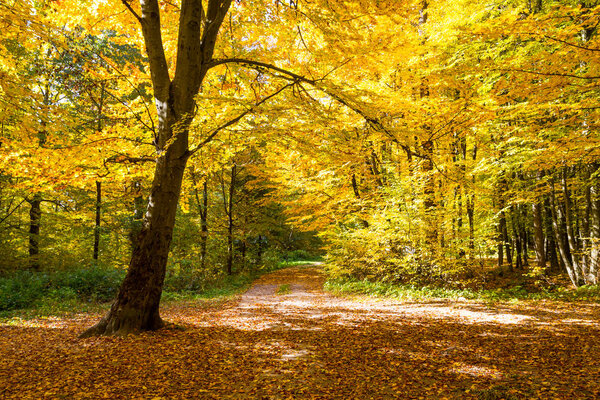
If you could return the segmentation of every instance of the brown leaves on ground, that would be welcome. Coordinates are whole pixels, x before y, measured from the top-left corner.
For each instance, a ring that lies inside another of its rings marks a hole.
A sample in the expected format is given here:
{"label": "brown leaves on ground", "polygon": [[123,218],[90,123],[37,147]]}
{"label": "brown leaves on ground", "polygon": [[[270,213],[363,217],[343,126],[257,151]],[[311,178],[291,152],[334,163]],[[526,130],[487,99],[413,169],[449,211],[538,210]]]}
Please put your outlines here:
{"label": "brown leaves on ground", "polygon": [[[193,302],[167,306],[162,316],[178,326],[136,336],[77,339],[77,335],[99,317],[86,315],[79,318],[28,321],[16,326],[0,326],[0,398],[37,399],[224,399],[247,398],[270,399],[403,399],[471,398],[476,399],[600,399],[600,351],[599,306],[595,304],[573,304],[552,302],[486,306],[475,302],[402,303],[386,300],[336,298],[321,292],[322,274],[315,268],[291,268],[264,276],[237,302],[201,307]],[[275,294],[281,284],[290,284],[290,294]]]}

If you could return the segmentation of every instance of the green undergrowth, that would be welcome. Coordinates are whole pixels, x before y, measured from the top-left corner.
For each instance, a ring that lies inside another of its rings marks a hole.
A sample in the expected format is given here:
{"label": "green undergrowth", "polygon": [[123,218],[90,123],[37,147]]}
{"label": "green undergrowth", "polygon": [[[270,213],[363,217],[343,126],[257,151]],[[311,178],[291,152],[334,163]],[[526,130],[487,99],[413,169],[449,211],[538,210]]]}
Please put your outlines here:
{"label": "green undergrowth", "polygon": [[[114,298],[125,275],[125,270],[101,266],[89,266],[87,267],[55,272],[22,271],[0,278],[0,318],[4,319],[13,317],[30,318],[41,316],[52,316],[91,312],[101,312],[107,309]],[[297,265],[310,264],[311,261],[283,261],[268,267],[241,272],[231,276],[220,276],[209,278],[201,274],[190,272],[167,275],[162,296],[163,302],[170,302],[196,300],[225,300],[232,298],[248,289],[254,280],[266,273],[279,269]]]}
{"label": "green undergrowth", "polygon": [[521,286],[516,286],[509,288],[482,290],[460,289],[452,289],[428,286],[402,285],[364,280],[340,279],[330,279],[324,284],[324,289],[335,294],[357,294],[378,297],[387,297],[410,301],[415,300],[440,299],[463,299],[489,301],[547,300],[574,301],[585,301],[600,302],[600,286],[585,286],[575,289],[558,288],[550,290],[542,290],[531,293]]}

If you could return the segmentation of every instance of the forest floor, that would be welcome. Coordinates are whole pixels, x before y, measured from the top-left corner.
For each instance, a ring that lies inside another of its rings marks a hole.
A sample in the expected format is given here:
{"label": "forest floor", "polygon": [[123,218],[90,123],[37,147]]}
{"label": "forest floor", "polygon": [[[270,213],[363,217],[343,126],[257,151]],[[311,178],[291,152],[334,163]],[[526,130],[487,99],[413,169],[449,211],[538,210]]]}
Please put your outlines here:
{"label": "forest floor", "polygon": [[317,266],[288,268],[263,276],[244,294],[230,302],[179,302],[166,305],[161,314],[171,324],[168,328],[135,336],[78,339],[78,334],[99,318],[100,314],[13,321],[0,325],[0,398],[31,399],[464,399],[598,399],[600,393],[600,304],[547,301],[491,304],[473,301],[438,301],[400,302],[396,300],[358,297],[336,297],[321,291],[324,278]]}

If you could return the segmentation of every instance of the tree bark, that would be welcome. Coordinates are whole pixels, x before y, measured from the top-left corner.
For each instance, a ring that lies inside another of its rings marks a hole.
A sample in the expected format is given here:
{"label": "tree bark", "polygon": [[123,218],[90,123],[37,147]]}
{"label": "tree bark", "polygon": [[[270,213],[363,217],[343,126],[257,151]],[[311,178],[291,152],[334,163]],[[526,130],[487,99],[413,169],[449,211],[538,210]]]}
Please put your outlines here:
{"label": "tree bark", "polygon": [[203,184],[202,198],[203,200],[201,208],[201,268],[204,269],[206,262],[206,255],[208,235],[208,196],[207,181],[205,180]]}
{"label": "tree bark", "polygon": [[96,196],[95,219],[94,238],[93,255],[93,259],[98,261],[99,255],[100,230],[101,216],[101,181],[96,181]]}
{"label": "tree bark", "polygon": [[559,205],[557,202],[555,189],[553,181],[550,181],[551,187],[551,209],[553,225],[553,229],[555,236],[555,240],[562,260],[568,275],[573,285],[577,287],[580,286],[580,280],[576,273],[571,260],[571,256],[569,252],[568,243],[565,239],[565,236],[560,223],[564,219]]}
{"label": "tree bark", "polygon": [[29,218],[30,216],[29,231],[29,244],[28,248],[29,254],[29,260],[30,268],[34,270],[40,270],[39,247],[41,215],[41,200],[42,202],[41,194],[35,193],[32,200],[29,201],[30,205]]}
{"label": "tree bark", "polygon": [[579,285],[583,283],[582,264],[580,247],[573,229],[572,212],[570,193],[567,183],[566,170],[562,170],[562,181],[563,197],[564,221],[566,229],[567,241],[571,257],[571,263],[575,277]]}
{"label": "tree bark", "polygon": [[200,199],[200,195],[197,186],[198,181],[195,172],[192,172],[191,176],[194,184],[194,193],[201,221],[201,229],[200,242],[201,254],[200,267],[202,271],[206,263],[206,252],[208,236],[208,188],[207,184],[208,176],[204,175],[204,179],[202,193],[202,200]]}
{"label": "tree bark", "polygon": [[235,162],[231,168],[230,183],[228,197],[226,207],[226,211],[228,219],[227,230],[227,246],[228,244],[227,262],[226,266],[228,275],[232,275],[233,259],[233,231],[234,227],[233,216],[233,200],[235,192],[236,176],[236,165]]}
{"label": "tree bark", "polygon": [[600,189],[597,184],[591,186],[591,195],[590,199],[591,205],[590,234],[590,271],[589,269],[591,283],[596,284],[600,283]]}
{"label": "tree bark", "polygon": [[[474,188],[473,188],[467,197],[466,203],[466,209],[468,218],[469,228],[469,246],[471,253],[471,258],[474,258],[475,246],[474,218],[475,201]],[[472,152],[472,160],[475,161],[477,157],[477,144],[474,145]],[[475,176],[472,176],[472,183],[475,187]]]}
{"label": "tree bark", "polygon": [[533,214],[534,236],[534,240],[537,263],[540,270],[544,271],[546,267],[546,259],[544,245],[544,236],[542,214],[542,206],[539,200],[533,202],[532,208]]}
{"label": "tree bark", "polygon": [[110,311],[100,322],[83,333],[83,337],[94,335],[119,335],[146,330],[154,330],[164,326],[159,314],[159,307],[168,256],[185,166],[190,154],[188,147],[188,130],[194,115],[195,97],[210,66],[218,32],[232,0],[209,0],[204,14],[202,0],[183,0],[181,4],[175,75],[171,80],[162,42],[159,4],[157,0],[140,0],[141,16],[134,12],[141,25],[147,53],[158,118],[157,160],[146,213],[134,247],[128,271]]}
{"label": "tree bark", "polygon": [[[94,260],[98,260],[99,256],[100,229],[101,219],[101,182],[96,180],[96,196],[95,219],[94,235],[93,258]],[[101,82],[99,99],[97,103],[98,110],[97,117],[97,124],[96,128],[97,132],[101,132],[103,128],[102,120],[103,116],[104,96],[105,90],[105,86],[104,82]]]}

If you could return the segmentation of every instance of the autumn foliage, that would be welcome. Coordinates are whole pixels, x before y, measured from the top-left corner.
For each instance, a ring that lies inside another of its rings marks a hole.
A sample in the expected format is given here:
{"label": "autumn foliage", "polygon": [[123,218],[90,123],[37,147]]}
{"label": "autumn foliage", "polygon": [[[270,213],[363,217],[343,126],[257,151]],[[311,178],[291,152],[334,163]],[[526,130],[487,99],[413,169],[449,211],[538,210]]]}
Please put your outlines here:
{"label": "autumn foliage", "polygon": [[596,1],[363,1],[320,0],[312,1],[205,0],[167,1],[41,2],[22,0],[0,5],[0,244],[2,273],[7,276],[26,269],[36,273],[102,266],[127,272],[110,311],[88,334],[120,334],[163,327],[159,306],[165,279],[193,291],[226,275],[255,271],[303,248],[312,256],[326,252],[327,272],[334,278],[459,288],[483,286],[489,273],[525,275],[543,284],[597,285],[600,277],[599,71],[599,6]]}

